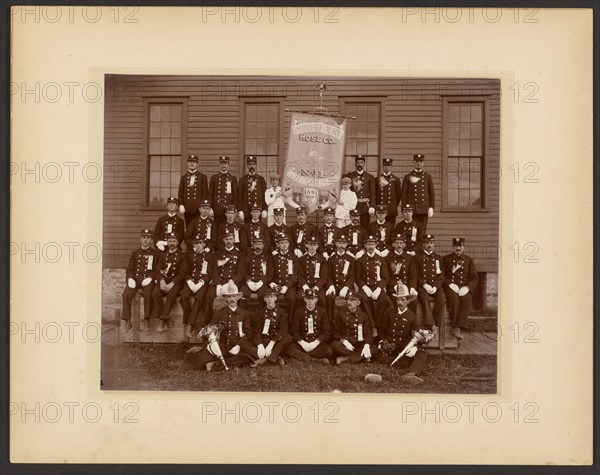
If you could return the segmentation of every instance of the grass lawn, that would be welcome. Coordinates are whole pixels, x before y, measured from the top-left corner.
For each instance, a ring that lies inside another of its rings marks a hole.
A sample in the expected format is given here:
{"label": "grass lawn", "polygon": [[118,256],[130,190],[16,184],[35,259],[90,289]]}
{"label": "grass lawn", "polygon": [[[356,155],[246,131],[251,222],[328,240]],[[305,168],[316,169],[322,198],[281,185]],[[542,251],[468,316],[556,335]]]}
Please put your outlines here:
{"label": "grass lawn", "polygon": [[[190,344],[132,344],[104,345],[102,349],[102,390],[223,391],[330,392],[337,390],[345,392],[418,393],[464,393],[479,394],[496,392],[496,355],[430,354],[426,370],[421,376],[426,382],[417,385],[404,383],[399,377],[408,370],[374,363],[349,364],[345,363],[337,367],[318,362],[305,363],[286,357],[286,368],[268,364],[257,368],[231,368],[229,372],[219,371],[208,372],[196,370],[191,357],[185,354]],[[383,381],[379,383],[366,382],[363,377],[370,372],[383,376]],[[220,370],[221,364],[217,363],[214,368]]]}

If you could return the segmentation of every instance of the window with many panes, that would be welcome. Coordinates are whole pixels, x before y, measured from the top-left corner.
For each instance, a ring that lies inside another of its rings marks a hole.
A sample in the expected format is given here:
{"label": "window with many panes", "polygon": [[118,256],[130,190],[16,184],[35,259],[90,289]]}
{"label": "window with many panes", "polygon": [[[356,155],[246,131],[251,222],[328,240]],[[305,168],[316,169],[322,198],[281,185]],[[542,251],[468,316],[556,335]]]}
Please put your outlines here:
{"label": "window with many panes", "polygon": [[243,156],[252,155],[257,157],[257,168],[259,173],[266,177],[268,186],[268,176],[279,171],[281,123],[281,102],[256,102],[247,100],[243,102]]}
{"label": "window with many panes", "polygon": [[381,101],[363,100],[343,100],[342,105],[343,114],[350,117],[356,117],[356,120],[348,119],[345,153],[344,168],[345,172],[353,171],[355,169],[354,164],[354,156],[363,154],[366,158],[366,171],[375,175],[379,173],[381,130]]}
{"label": "window with many panes", "polygon": [[165,102],[147,101],[147,141],[146,145],[147,157],[146,167],[147,173],[147,205],[151,207],[165,207],[168,196],[177,196],[180,178],[184,171],[184,158],[185,106],[184,102]]}
{"label": "window with many panes", "polygon": [[444,167],[445,171],[444,190],[444,208],[450,210],[468,210],[481,209],[485,207],[485,194],[483,177],[485,172],[486,144],[485,101],[462,101],[445,100],[444,107]]}

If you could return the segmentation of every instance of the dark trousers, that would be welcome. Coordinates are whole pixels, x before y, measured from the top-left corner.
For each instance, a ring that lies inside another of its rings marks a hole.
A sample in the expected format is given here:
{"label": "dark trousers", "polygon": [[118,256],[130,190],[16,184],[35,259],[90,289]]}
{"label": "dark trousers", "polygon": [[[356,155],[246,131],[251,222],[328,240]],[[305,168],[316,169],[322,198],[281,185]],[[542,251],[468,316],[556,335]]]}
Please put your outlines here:
{"label": "dark trousers", "polygon": [[422,224],[423,230],[423,234],[427,234],[428,215],[427,212],[426,213],[420,214],[413,214],[413,219],[414,219]]}
{"label": "dark trousers", "polygon": [[397,215],[388,215],[390,214],[386,215],[385,221],[389,222],[390,223],[395,226],[397,217]]}
{"label": "dark trousers", "polygon": [[184,214],[184,218],[186,227],[186,229],[188,228],[192,220],[199,217],[200,216],[200,212],[198,208],[198,206],[196,206],[196,210],[194,211],[188,210],[186,206],[186,210]]}
{"label": "dark trousers", "polygon": [[[424,325],[435,325],[439,326],[442,318],[443,318],[443,311],[446,300],[445,293],[442,288],[438,288],[434,294],[430,295],[422,288],[418,288],[418,301],[423,310],[424,316]],[[434,303],[433,310],[430,300],[433,296]]]}
{"label": "dark trousers", "polygon": [[371,215],[367,212],[367,213],[360,215],[360,222],[361,226],[365,229],[367,229],[371,219]]}
{"label": "dark trousers", "polygon": [[151,295],[155,284],[151,283],[144,287],[139,284],[133,289],[128,286],[126,286],[122,295],[122,308],[121,319],[126,320],[131,320],[131,308],[133,300],[138,290],[142,289],[142,296],[144,300],[144,314],[145,318],[150,318],[150,314],[152,306],[152,300]]}
{"label": "dark trousers", "polygon": [[335,312],[336,308],[336,300],[342,287],[335,286],[336,290],[336,293],[328,296],[326,296],[327,306],[326,308],[330,321],[333,321],[333,316]]}
{"label": "dark trousers", "polygon": [[[426,365],[428,356],[427,352],[419,349],[413,358],[405,356],[403,357],[394,364],[394,367],[403,368],[409,367],[409,372],[413,372],[417,375],[422,373]],[[387,365],[391,364],[399,352],[403,350],[403,347],[394,355],[386,356],[380,353],[376,359],[376,362]]]}
{"label": "dark trousers", "polygon": [[[350,351],[344,346],[340,340],[336,340],[331,342],[331,346],[333,350],[335,355],[347,356],[349,360],[353,363],[357,363],[364,359],[361,355],[362,350],[365,343],[363,342],[359,342],[354,344],[354,351]],[[379,349],[375,345],[371,344],[370,346],[371,354],[371,358],[376,358],[379,353]]]}
{"label": "dark trousers", "polygon": [[451,326],[455,328],[467,328],[468,324],[468,316],[471,310],[472,302],[472,295],[470,291],[465,295],[461,297],[450,288],[446,287],[445,292],[447,300],[449,314],[450,318]]}
{"label": "dark trousers", "polygon": [[[171,290],[165,293],[161,290],[160,285],[155,285],[152,294],[152,299],[154,311],[154,316],[160,316],[161,319],[168,319],[171,311],[176,301],[178,294],[182,287],[181,282],[173,286]],[[163,297],[166,297],[166,301],[163,305]]]}
{"label": "dark trousers", "polygon": [[297,342],[293,342],[288,346],[286,350],[286,354],[296,359],[305,361],[309,361],[313,359],[319,359],[328,357],[332,355],[333,351],[329,344],[322,342],[312,351],[307,353]]}
{"label": "dark trousers", "polygon": [[217,227],[218,229],[218,225],[225,222],[226,220],[226,216],[223,214],[216,214],[215,212],[214,216],[214,220]]}
{"label": "dark trousers", "polygon": [[[192,325],[193,326],[198,322],[202,327],[203,325],[204,315],[199,315],[204,309],[204,303],[208,287],[206,284],[194,294],[186,283],[180,293],[180,301],[183,312],[183,323]],[[191,303],[190,304],[191,299],[194,299],[193,307]]]}
{"label": "dark trousers", "polygon": [[[231,355],[227,350],[223,344],[219,341],[219,346],[226,362],[229,367],[249,365],[253,363],[254,359],[252,355],[245,350],[247,349],[240,344],[240,352],[236,355]],[[205,348],[196,354],[194,363],[198,369],[205,369],[205,365],[210,362],[218,361],[218,358],[211,353]]]}
{"label": "dark trousers", "polygon": [[[286,351],[286,350],[291,343],[292,339],[289,334],[285,334],[281,339],[276,342],[272,350],[271,355],[266,358],[269,362],[276,363],[279,356]],[[261,342],[265,347],[269,344],[271,340],[269,338],[261,337]],[[252,354],[255,359],[258,359],[257,346],[254,346]]]}
{"label": "dark trousers", "polygon": [[[358,291],[362,301],[361,305],[368,317],[372,328],[378,328],[381,317],[390,304],[385,289],[382,289],[378,299],[375,301],[366,295],[366,294],[362,288]],[[378,287],[372,286],[370,290],[374,290]]]}

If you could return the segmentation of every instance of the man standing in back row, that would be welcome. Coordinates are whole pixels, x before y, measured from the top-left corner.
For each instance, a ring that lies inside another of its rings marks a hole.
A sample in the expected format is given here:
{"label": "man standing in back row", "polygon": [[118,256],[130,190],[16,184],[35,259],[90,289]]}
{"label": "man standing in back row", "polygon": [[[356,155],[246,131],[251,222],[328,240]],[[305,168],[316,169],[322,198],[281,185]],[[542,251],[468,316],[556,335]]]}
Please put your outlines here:
{"label": "man standing in back row", "polygon": [[424,234],[426,231],[428,219],[433,216],[435,204],[435,193],[432,176],[423,170],[423,166],[425,157],[423,154],[414,154],[414,170],[404,176],[402,187],[402,206],[411,205],[414,213],[413,218],[422,224]]}
{"label": "man standing in back row", "polygon": [[209,198],[211,201],[211,206],[214,213],[214,221],[218,225],[226,221],[225,212],[228,205],[235,205],[237,201],[238,186],[236,177],[229,172],[229,166],[230,158],[222,155],[219,159],[219,172],[211,176],[209,183]]}
{"label": "man standing in back row", "polygon": [[188,168],[188,172],[181,177],[179,186],[178,195],[179,210],[184,216],[186,228],[190,224],[193,219],[200,216],[199,207],[200,202],[208,197],[208,184],[207,177],[198,170],[198,155],[188,155],[187,162]]}
{"label": "man standing in back row", "polygon": [[361,226],[367,229],[371,216],[375,214],[376,196],[376,188],[374,176],[365,171],[365,162],[366,158],[362,155],[357,155],[355,158],[355,171],[345,174],[344,177],[349,177],[352,181],[352,190],[356,193],[358,202],[356,208],[359,213]]}

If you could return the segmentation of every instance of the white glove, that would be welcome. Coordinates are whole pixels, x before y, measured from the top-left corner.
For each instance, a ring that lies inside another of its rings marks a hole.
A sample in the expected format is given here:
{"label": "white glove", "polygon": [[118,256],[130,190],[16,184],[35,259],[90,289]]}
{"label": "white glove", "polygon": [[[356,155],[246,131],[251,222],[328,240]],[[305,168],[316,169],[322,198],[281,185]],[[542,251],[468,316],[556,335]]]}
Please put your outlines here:
{"label": "white glove", "polygon": [[275,343],[274,341],[270,341],[268,345],[266,346],[265,350],[265,354],[267,357],[271,355]]}
{"label": "white glove", "polygon": [[296,249],[295,248],[294,253],[298,258],[301,258],[303,255],[302,251],[300,249]]}
{"label": "white glove", "polygon": [[217,264],[219,267],[225,265],[229,260],[229,258],[224,258],[226,259],[219,259],[217,260]]}
{"label": "white glove", "polygon": [[257,349],[257,353],[259,358],[264,358],[266,354],[264,345],[262,343],[258,345]]}
{"label": "white glove", "polygon": [[350,289],[346,286],[345,286],[340,290],[339,295],[340,297],[345,298],[349,290]]}
{"label": "white glove", "polygon": [[196,288],[196,284],[190,279],[189,278],[186,282],[188,286],[192,292],[196,293],[197,289]]}
{"label": "white glove", "polygon": [[216,287],[216,295],[217,297],[221,297],[224,290],[224,286],[222,285],[217,284]]}
{"label": "white glove", "polygon": [[309,343],[310,349],[310,351],[312,351],[316,348],[317,348],[320,342],[318,340],[312,341],[314,342]]}
{"label": "white glove", "polygon": [[243,221],[244,219],[244,213],[243,211],[239,211],[238,214],[239,219]]}
{"label": "white glove", "polygon": [[382,290],[381,287],[377,287],[372,293],[372,296],[373,300],[377,300],[378,299],[380,295]]}
{"label": "white glove", "polygon": [[304,284],[302,288],[304,289],[302,290],[308,290],[311,288],[306,284]]}
{"label": "white glove", "polygon": [[250,280],[248,280],[247,283],[248,287],[254,292],[258,289],[257,283],[254,282]]}
{"label": "white glove", "polygon": [[326,252],[324,252],[323,255],[327,261],[329,258],[329,254]]}
{"label": "white glove", "polygon": [[425,283],[423,286],[423,287],[426,291],[427,293],[431,294],[432,292],[432,288],[429,284]]}
{"label": "white glove", "polygon": [[146,277],[146,278],[142,280],[142,286],[146,286],[151,283],[153,279],[150,277]]}
{"label": "white glove", "polygon": [[437,292],[437,287],[433,286],[432,288],[431,286],[431,294],[433,294]]}
{"label": "white glove", "polygon": [[431,206],[428,210],[428,217],[430,218],[432,217],[434,213],[434,210]]}
{"label": "white glove", "polygon": [[180,205],[179,207],[179,211],[182,215],[183,214],[185,213],[185,209],[184,205]]}
{"label": "white glove", "polygon": [[309,352],[312,351],[312,348],[309,343],[304,340],[301,340],[299,343],[302,348],[303,348],[305,352]]}
{"label": "white glove", "polygon": [[205,283],[204,280],[200,280],[196,286],[196,291],[203,287]]}
{"label": "white glove", "polygon": [[163,240],[156,242],[156,244],[157,248],[162,251],[164,251],[167,244],[167,242]]}
{"label": "white glove", "polygon": [[386,257],[389,253],[389,249],[385,249],[384,251],[380,251],[380,256],[382,257]]}
{"label": "white glove", "polygon": [[287,291],[289,289],[285,285],[281,287],[280,292],[283,296]]}
{"label": "white glove", "polygon": [[267,211],[265,210],[263,210],[261,214],[261,215],[263,219],[267,218]]}
{"label": "white glove", "polygon": [[256,291],[261,288],[264,284],[262,281],[259,281],[254,284],[256,288],[255,287],[255,291]]}
{"label": "white glove", "polygon": [[356,253],[355,258],[357,260],[365,254],[365,251],[363,250],[361,250]]}
{"label": "white glove", "polygon": [[365,293],[367,296],[367,297],[371,298],[373,294],[373,291],[366,285],[365,284],[362,288],[362,289]]}
{"label": "white glove", "polygon": [[417,351],[417,348],[418,347],[414,346],[408,350],[405,355],[405,356],[410,357],[414,357]]}
{"label": "white glove", "polygon": [[335,294],[335,289],[334,285],[330,285],[326,292],[326,296],[333,295],[331,294]]}
{"label": "white glove", "polygon": [[128,287],[132,288],[132,289],[136,288],[136,281],[132,278],[128,278]]}
{"label": "white glove", "polygon": [[414,295],[416,296],[418,294],[416,290],[417,289],[411,288],[410,287],[410,292],[409,290],[410,295]]}
{"label": "white glove", "polygon": [[273,289],[275,289],[277,286],[278,285],[274,282],[272,282],[268,285]]}
{"label": "white glove", "polygon": [[236,345],[230,349],[229,352],[229,353],[233,355],[237,355],[240,351],[241,349],[239,345]]}
{"label": "white glove", "polygon": [[455,292],[455,293],[459,293],[459,287],[455,284],[453,283],[449,285],[449,288]]}
{"label": "white glove", "polygon": [[165,288],[165,292],[167,292],[171,291],[171,290],[174,286],[174,282],[170,282],[172,283],[166,284]]}
{"label": "white glove", "polygon": [[361,352],[361,356],[362,356],[365,358],[371,358],[371,352],[369,344],[365,344]]}
{"label": "white glove", "polygon": [[416,254],[416,252],[414,251],[407,251],[407,255],[408,254],[414,257]]}
{"label": "white glove", "polygon": [[345,339],[340,342],[350,351],[354,351],[354,346],[347,340]]}
{"label": "white glove", "polygon": [[209,215],[211,218],[214,217],[214,210],[211,208],[209,212]]}
{"label": "white glove", "polygon": [[162,279],[159,284],[160,288],[162,291],[166,291],[166,282]]}
{"label": "white glove", "polygon": [[369,207],[369,208],[368,212],[370,216],[371,214],[371,216],[375,214],[375,209],[373,207]]}
{"label": "white glove", "polygon": [[469,287],[465,286],[464,286],[459,289],[458,294],[459,296],[463,296],[467,294],[469,291],[470,290]]}

